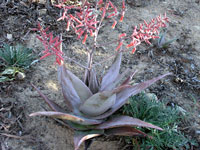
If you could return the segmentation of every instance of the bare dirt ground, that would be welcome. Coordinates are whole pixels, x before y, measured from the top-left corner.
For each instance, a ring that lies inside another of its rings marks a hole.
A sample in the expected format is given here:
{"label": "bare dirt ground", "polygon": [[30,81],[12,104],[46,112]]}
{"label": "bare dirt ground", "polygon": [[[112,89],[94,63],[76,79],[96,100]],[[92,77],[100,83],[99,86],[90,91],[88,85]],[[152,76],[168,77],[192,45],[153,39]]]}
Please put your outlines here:
{"label": "bare dirt ground", "polygon": [[[146,80],[158,75],[168,72],[173,72],[174,75],[165,79],[150,87],[147,91],[156,94],[161,101],[166,101],[171,105],[178,105],[190,113],[191,122],[184,125],[182,131],[191,136],[200,142],[200,54],[200,0],[126,0],[127,11],[123,23],[116,26],[116,29],[111,32],[111,22],[106,21],[105,26],[102,30],[99,37],[99,42],[103,44],[104,42],[115,40],[119,33],[126,32],[131,32],[133,26],[143,22],[143,20],[149,20],[157,16],[166,12],[170,20],[166,39],[178,38],[167,49],[160,49],[155,46],[149,48],[149,45],[141,45],[135,54],[125,53],[123,56],[123,62],[122,71],[128,68],[140,70],[134,78],[135,82]],[[41,117],[31,118],[29,114],[36,111],[48,109],[46,105],[35,90],[31,87],[30,83],[35,84],[47,96],[58,103],[64,105],[62,95],[57,80],[57,69],[53,59],[46,59],[33,66],[26,74],[26,78],[21,81],[16,81],[8,83],[0,84],[0,150],[73,150],[73,132],[55,121],[48,118]],[[29,4],[24,1],[13,0],[9,1],[0,2],[0,46],[4,43],[14,44],[19,43],[25,44],[29,47],[33,48],[37,56],[43,49],[41,43],[35,38],[35,34],[30,29],[36,26],[38,20],[47,26],[51,25],[50,29],[58,33],[62,30],[60,27],[61,23],[56,22],[58,10],[47,6],[41,3]],[[83,46],[81,46],[77,40],[75,35],[70,32],[64,35],[64,52],[71,58],[81,63],[86,63],[86,54]],[[106,149],[113,150],[121,149],[122,146],[120,141],[98,139],[91,146],[90,150],[102,150]],[[96,62],[114,53],[115,46],[117,44],[113,43],[105,46],[105,49],[99,49],[96,54],[98,58]],[[81,77],[84,70],[73,63],[68,62],[68,67],[77,75]],[[119,8],[121,7],[121,1],[113,1],[115,5]],[[7,34],[12,34],[12,39],[7,38]],[[105,66],[99,66],[105,68],[109,65],[106,62]]]}

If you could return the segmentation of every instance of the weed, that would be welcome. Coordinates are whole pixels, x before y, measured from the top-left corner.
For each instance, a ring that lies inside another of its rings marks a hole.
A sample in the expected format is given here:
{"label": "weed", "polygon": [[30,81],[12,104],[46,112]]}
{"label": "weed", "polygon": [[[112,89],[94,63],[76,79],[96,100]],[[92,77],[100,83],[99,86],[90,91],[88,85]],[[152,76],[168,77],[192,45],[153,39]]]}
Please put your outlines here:
{"label": "weed", "polygon": [[3,82],[10,81],[14,80],[16,75],[19,74],[20,74],[22,78],[21,79],[25,77],[24,70],[25,69],[29,68],[31,64],[33,64],[34,61],[33,61],[35,57],[33,56],[32,49],[21,46],[23,45],[11,46],[6,44],[2,47],[4,48],[0,48],[0,59],[2,62],[0,76],[0,83]]}
{"label": "weed", "polygon": [[164,29],[160,32],[159,37],[157,41],[157,44],[158,48],[166,48],[173,42],[177,40],[177,38],[174,38],[170,40],[166,41],[166,35],[167,29]]}
{"label": "weed", "polygon": [[173,108],[165,105],[164,103],[157,101],[154,99],[150,99],[146,94],[142,93],[141,94],[133,96],[129,99],[129,103],[130,104],[126,105],[122,108],[123,114],[149,122],[158,126],[164,129],[165,130],[161,131],[150,129],[143,129],[142,131],[146,132],[147,133],[154,138],[150,139],[152,138],[143,139],[145,138],[126,138],[125,142],[131,145],[135,143],[135,140],[139,143],[140,147],[140,149],[144,150],[148,149],[150,150],[154,149],[158,150],[169,149],[187,149],[189,150],[191,145],[195,146],[197,145],[195,141],[187,137],[180,131],[179,130],[179,126],[184,119],[187,119],[179,110],[178,108],[174,107]]}
{"label": "weed", "polygon": [[32,53],[32,49],[28,48],[25,47],[21,45],[13,46],[11,46],[6,44],[2,47],[4,48],[0,48],[0,59],[2,59],[5,64],[5,66],[14,67],[24,68],[28,68],[30,66],[34,59],[34,57]]}

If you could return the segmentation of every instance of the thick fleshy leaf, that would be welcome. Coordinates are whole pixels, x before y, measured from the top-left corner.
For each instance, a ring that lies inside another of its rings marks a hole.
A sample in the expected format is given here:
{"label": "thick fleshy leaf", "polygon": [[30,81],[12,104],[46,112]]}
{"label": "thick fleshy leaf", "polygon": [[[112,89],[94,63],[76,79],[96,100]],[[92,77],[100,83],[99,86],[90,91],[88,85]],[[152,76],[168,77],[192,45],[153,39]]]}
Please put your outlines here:
{"label": "thick fleshy leaf", "polygon": [[64,124],[68,124],[66,125],[71,126],[69,127],[75,130],[81,131],[85,131],[88,130],[86,131],[93,129],[95,125],[82,125],[78,123],[73,122],[65,120],[60,120],[64,122]]}
{"label": "thick fleshy leaf", "polygon": [[92,117],[95,119],[102,119],[107,117],[111,115],[121,107],[125,104],[129,97],[135,95],[139,93],[143,90],[145,89],[157,81],[165,77],[166,76],[171,75],[171,73],[167,73],[165,74],[152,79],[138,84],[130,87],[128,87],[122,90],[121,92],[117,93],[116,103],[112,106],[112,108],[103,114],[96,117]]}
{"label": "thick fleshy leaf", "polygon": [[35,85],[31,84],[34,88],[40,95],[48,105],[50,108],[51,109],[54,111],[66,113],[66,111],[57,104],[54,102],[48,99]]}
{"label": "thick fleshy leaf", "polygon": [[93,68],[89,73],[90,73],[89,84],[89,88],[92,92],[94,94],[98,92],[99,88],[99,83],[97,79],[96,72]]}
{"label": "thick fleshy leaf", "polygon": [[63,72],[64,78],[68,78],[71,82],[73,86],[81,100],[83,102],[91,96],[92,96],[92,92],[90,90],[85,84],[85,83],[81,81],[78,77],[68,70],[66,68],[63,64],[61,67],[61,69]]}
{"label": "thick fleshy leaf", "polygon": [[128,76],[128,78],[127,78],[122,82],[121,86],[124,85],[130,84],[129,83],[132,79],[134,75],[135,75],[137,71],[134,72],[130,74],[132,75]]}
{"label": "thick fleshy leaf", "polygon": [[105,134],[108,135],[112,135],[127,136],[142,136],[151,138],[153,137],[149,136],[143,132],[132,127],[115,127],[117,128],[113,128],[105,130]]}
{"label": "thick fleshy leaf", "polygon": [[103,130],[94,130],[96,131],[84,132],[76,132],[74,138],[74,142],[75,150],[78,150],[82,143],[87,140],[101,135],[104,133]]}
{"label": "thick fleshy leaf", "polygon": [[97,125],[95,129],[106,129],[120,127],[134,127],[132,126],[138,127],[142,127],[153,128],[159,130],[163,130],[163,129],[159,127],[146,122],[140,120],[136,118],[134,118],[127,116],[117,116],[119,117],[115,117],[101,124]]}
{"label": "thick fleshy leaf", "polygon": [[78,77],[71,72],[65,68],[66,70],[66,72],[72,83],[74,87],[82,102],[82,103],[86,100],[93,95],[89,88],[85,85],[85,83],[81,81]]}
{"label": "thick fleshy leaf", "polygon": [[61,66],[63,66],[64,65],[60,66],[59,65],[58,72],[58,78],[62,88],[63,95],[65,99],[65,101],[69,110],[74,112],[78,110],[76,109],[80,106],[81,102],[80,98],[77,93],[71,81],[66,73],[65,68]]}
{"label": "thick fleshy leaf", "polygon": [[107,91],[103,91],[105,92],[97,93],[88,99],[81,105],[79,110],[85,114],[89,116],[96,116],[101,114],[105,112],[115,104],[116,96],[116,94],[112,92]]}
{"label": "thick fleshy leaf", "polygon": [[128,69],[130,68],[126,69],[123,73],[119,74],[117,78],[116,78],[114,82],[112,82],[109,86],[108,84],[109,87],[107,88],[113,90],[118,84],[119,86],[119,84],[124,77],[130,72],[130,69]]}
{"label": "thick fleshy leaf", "polygon": [[118,77],[120,68],[121,62],[122,53],[121,52],[117,54],[115,59],[113,63],[110,67],[108,71],[104,76],[102,80],[100,91],[111,90],[109,85],[111,85],[116,79]]}
{"label": "thick fleshy leaf", "polygon": [[60,119],[67,120],[77,123],[84,125],[93,125],[102,123],[102,120],[98,120],[90,119],[85,118],[70,114],[66,113],[59,112],[49,111],[45,111],[43,112],[36,112],[29,115],[30,116],[46,116]]}

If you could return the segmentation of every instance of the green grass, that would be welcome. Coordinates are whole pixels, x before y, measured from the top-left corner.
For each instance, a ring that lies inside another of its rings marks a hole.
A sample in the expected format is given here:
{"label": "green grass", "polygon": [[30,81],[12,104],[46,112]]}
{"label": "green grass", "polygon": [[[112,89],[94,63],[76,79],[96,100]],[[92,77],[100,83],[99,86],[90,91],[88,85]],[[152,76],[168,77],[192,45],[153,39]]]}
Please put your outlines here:
{"label": "green grass", "polygon": [[30,66],[33,61],[35,57],[33,56],[32,49],[24,47],[25,46],[20,45],[12,46],[6,44],[2,47],[4,48],[0,48],[0,59],[2,59],[5,64],[6,67],[13,67],[26,68]]}
{"label": "green grass", "polygon": [[[153,129],[140,129],[144,132],[153,137],[153,139],[147,138],[134,137],[130,138],[126,138],[125,141],[128,144],[132,145],[133,149],[133,150],[138,149],[138,147],[142,150],[156,150],[173,149],[180,150],[185,149],[189,150],[191,145],[193,145],[197,146],[197,143],[193,140],[192,140],[179,131],[179,126],[184,119],[186,119],[186,118],[175,106],[174,108],[167,106],[163,103],[155,100],[156,99],[150,98],[145,94],[143,93],[138,95],[134,96],[129,99],[129,104],[126,105],[122,108],[123,114],[131,116],[153,124],[158,126],[164,129],[164,131],[160,131]],[[137,146],[133,146],[135,145],[139,145]]]}
{"label": "green grass", "polygon": [[24,47],[25,46],[20,45],[12,46],[6,44],[1,48],[0,49],[0,83],[3,82],[10,81],[14,80],[16,75],[19,74],[23,74],[21,75],[25,76],[23,72],[24,72],[25,69],[29,68],[34,61],[35,57],[32,52],[32,49]]}

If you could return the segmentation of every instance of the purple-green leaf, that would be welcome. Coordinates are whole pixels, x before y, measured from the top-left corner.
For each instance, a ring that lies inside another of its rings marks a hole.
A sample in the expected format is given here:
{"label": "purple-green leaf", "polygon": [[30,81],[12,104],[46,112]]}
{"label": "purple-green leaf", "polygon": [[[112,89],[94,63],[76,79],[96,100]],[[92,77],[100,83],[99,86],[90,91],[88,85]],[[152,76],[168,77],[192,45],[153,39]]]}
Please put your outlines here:
{"label": "purple-green leaf", "polygon": [[127,88],[123,89],[121,92],[117,93],[117,96],[115,105],[112,106],[112,108],[103,114],[96,117],[92,117],[95,119],[102,119],[107,117],[111,115],[121,107],[125,104],[129,97],[135,95],[139,93],[143,90],[145,89],[156,82],[157,81],[165,77],[166,76],[171,75],[171,73],[167,73],[163,75],[162,75],[147,81],[140,83],[136,85],[130,86],[132,87],[127,86]]}
{"label": "purple-green leaf", "polygon": [[89,88],[85,85],[85,83],[81,81],[78,77],[71,72],[65,68],[67,74],[73,85],[73,86],[81,100],[81,104],[82,103],[86,100],[93,95]]}
{"label": "purple-green leaf", "polygon": [[102,80],[101,85],[100,91],[108,90],[112,90],[110,86],[108,85],[111,85],[117,78],[118,77],[120,68],[121,62],[122,53],[121,52],[117,54],[113,63],[110,67],[108,71],[104,76]]}
{"label": "purple-green leaf", "polygon": [[132,72],[130,76],[128,76],[128,78],[123,81],[121,85],[122,87],[122,85],[126,85],[129,84],[129,83],[132,79],[134,75],[135,75],[137,71],[133,71],[135,72]]}
{"label": "purple-green leaf", "polygon": [[67,120],[83,125],[94,125],[102,123],[102,120],[89,119],[82,117],[74,115],[67,113],[58,112],[50,111],[45,111],[43,112],[36,112],[29,115],[30,116],[46,116],[60,119]]}
{"label": "purple-green leaf", "polygon": [[72,111],[75,113],[78,112],[78,109],[81,104],[82,103],[91,96],[92,96],[92,92],[89,89],[81,80],[68,70],[67,71],[66,67],[63,65],[59,67],[58,72],[58,76],[62,89],[63,95],[67,104],[67,107]]}
{"label": "purple-green leaf", "polygon": [[95,94],[85,101],[80,107],[80,111],[87,115],[88,116],[97,116],[105,112],[115,104],[116,98],[116,94],[110,91],[103,91],[105,92],[100,92]]}
{"label": "purple-green leaf", "polygon": [[47,98],[35,85],[31,84],[34,88],[40,95],[48,105],[50,108],[51,109],[54,111],[66,113],[66,111],[59,106],[59,105],[52,101]]}
{"label": "purple-green leaf", "polygon": [[116,81],[114,81],[110,84],[108,89],[113,90],[118,84],[119,86],[119,84],[124,77],[130,72],[130,71],[129,67],[128,69],[126,69],[123,73],[119,74],[117,78],[114,80]]}
{"label": "purple-green leaf", "polygon": [[140,120],[136,118],[134,118],[127,116],[117,116],[119,117],[115,117],[103,123],[96,126],[96,129],[106,129],[120,127],[134,127],[132,126],[138,127],[142,127],[153,128],[159,130],[163,130],[163,129],[159,127],[146,122]]}
{"label": "purple-green leaf", "polygon": [[117,128],[113,128],[105,130],[105,134],[107,135],[111,135],[126,136],[142,136],[151,138],[153,137],[149,136],[143,132],[132,127],[115,127]]}
{"label": "purple-green leaf", "polygon": [[92,92],[94,94],[98,92],[99,88],[99,83],[97,79],[96,72],[93,68],[89,73],[90,73],[89,84],[89,88]]}
{"label": "purple-green leaf", "polygon": [[77,132],[74,137],[74,142],[75,150],[78,150],[82,143],[87,140],[101,135],[103,134],[103,131],[99,130],[101,131],[91,132],[93,131],[87,132]]}
{"label": "purple-green leaf", "polygon": [[69,110],[74,112],[74,110],[75,112],[81,103],[80,97],[78,95],[75,89],[74,88],[72,83],[68,77],[65,70],[64,66],[63,65],[58,68],[58,78],[60,82],[62,89],[63,95],[65,99],[65,101]]}

